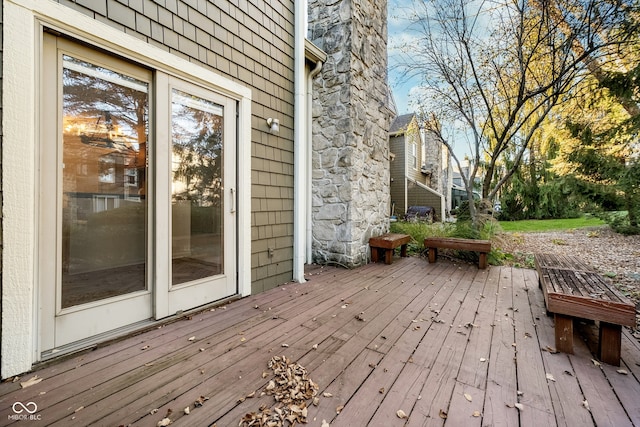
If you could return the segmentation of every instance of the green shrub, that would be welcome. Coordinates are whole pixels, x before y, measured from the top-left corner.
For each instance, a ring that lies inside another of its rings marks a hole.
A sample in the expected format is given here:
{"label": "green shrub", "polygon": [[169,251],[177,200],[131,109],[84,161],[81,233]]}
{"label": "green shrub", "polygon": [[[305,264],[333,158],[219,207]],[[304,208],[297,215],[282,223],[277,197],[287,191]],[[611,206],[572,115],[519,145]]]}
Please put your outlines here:
{"label": "green shrub", "polygon": [[640,234],[640,227],[636,226],[632,226],[629,220],[628,212],[624,211],[618,211],[614,212],[603,212],[597,216],[607,223],[611,228],[611,229],[620,234],[627,235],[635,235]]}

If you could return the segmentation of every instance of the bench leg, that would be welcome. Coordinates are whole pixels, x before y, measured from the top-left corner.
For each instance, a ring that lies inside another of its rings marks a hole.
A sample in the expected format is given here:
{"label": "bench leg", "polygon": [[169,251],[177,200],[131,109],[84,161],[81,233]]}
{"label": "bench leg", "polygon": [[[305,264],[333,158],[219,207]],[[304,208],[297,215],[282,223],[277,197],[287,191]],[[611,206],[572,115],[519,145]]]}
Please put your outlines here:
{"label": "bench leg", "polygon": [[373,247],[371,247],[371,259],[373,263],[376,263],[378,260],[378,256],[379,248]]}
{"label": "bench leg", "polygon": [[401,257],[407,257],[407,244],[403,244],[405,245],[401,245]]}
{"label": "bench leg", "polygon": [[385,249],[385,264],[391,264],[392,262],[392,260],[394,249]]}
{"label": "bench leg", "polygon": [[428,259],[429,263],[435,263],[437,258],[437,248],[429,248],[428,251]]}
{"label": "bench leg", "polygon": [[601,361],[608,364],[616,366],[620,366],[621,346],[621,325],[613,324],[601,321],[599,329],[599,334],[598,353]]}
{"label": "bench leg", "polygon": [[569,316],[565,316],[557,313],[554,315],[555,323],[555,341],[556,349],[561,352],[573,354],[573,318]]}
{"label": "bench leg", "polygon": [[487,253],[481,252],[479,256],[479,269],[486,269],[487,265]]}

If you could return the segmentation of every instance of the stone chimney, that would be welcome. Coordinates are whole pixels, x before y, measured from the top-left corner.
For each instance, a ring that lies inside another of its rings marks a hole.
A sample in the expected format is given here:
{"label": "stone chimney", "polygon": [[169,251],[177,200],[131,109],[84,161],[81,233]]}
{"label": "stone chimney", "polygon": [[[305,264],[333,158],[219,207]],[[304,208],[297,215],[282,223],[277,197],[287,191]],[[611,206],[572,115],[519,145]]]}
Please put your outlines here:
{"label": "stone chimney", "polygon": [[310,0],[309,5],[309,39],[327,53],[328,57],[320,75],[314,80],[312,144],[313,148],[312,183],[313,259],[317,263],[336,262],[350,267],[366,264],[370,257],[368,238],[388,232],[390,211],[388,130],[393,116],[390,106],[387,72],[387,2],[360,0]]}

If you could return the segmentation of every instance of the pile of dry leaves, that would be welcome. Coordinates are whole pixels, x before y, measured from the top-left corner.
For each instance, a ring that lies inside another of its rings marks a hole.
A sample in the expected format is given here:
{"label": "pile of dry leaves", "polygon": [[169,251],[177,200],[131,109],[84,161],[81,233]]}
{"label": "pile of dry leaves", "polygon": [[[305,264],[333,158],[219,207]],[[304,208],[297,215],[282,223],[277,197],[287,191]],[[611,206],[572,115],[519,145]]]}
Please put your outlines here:
{"label": "pile of dry leaves", "polygon": [[305,368],[297,363],[292,362],[284,356],[273,356],[268,364],[274,374],[274,379],[270,380],[264,390],[265,394],[274,396],[277,404],[273,409],[264,403],[257,412],[248,413],[241,419],[239,427],[283,427],[287,421],[291,426],[300,423],[307,423],[307,401],[312,400],[317,404],[318,385],[310,379]]}

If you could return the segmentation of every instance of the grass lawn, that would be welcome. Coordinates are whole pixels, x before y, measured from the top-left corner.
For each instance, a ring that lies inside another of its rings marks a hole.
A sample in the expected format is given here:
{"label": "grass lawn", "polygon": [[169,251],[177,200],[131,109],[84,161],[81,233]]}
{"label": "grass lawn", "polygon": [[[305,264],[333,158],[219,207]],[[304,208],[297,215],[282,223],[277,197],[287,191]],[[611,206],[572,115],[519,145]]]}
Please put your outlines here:
{"label": "grass lawn", "polygon": [[562,230],[573,229],[585,227],[590,227],[606,225],[606,223],[600,219],[592,216],[583,216],[578,218],[560,219],[538,220],[506,221],[500,221],[501,228],[506,232],[540,232]]}

